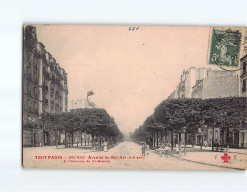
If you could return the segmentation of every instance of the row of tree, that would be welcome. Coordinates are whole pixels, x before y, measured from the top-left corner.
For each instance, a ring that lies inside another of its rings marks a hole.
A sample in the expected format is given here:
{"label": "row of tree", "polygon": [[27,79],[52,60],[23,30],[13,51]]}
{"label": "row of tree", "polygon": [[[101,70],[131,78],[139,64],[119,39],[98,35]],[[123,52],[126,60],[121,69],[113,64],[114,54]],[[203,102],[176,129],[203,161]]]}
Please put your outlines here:
{"label": "row of tree", "polygon": [[82,138],[82,133],[91,135],[93,141],[96,137],[101,145],[102,139],[103,137],[105,142],[106,141],[116,142],[124,138],[113,118],[107,113],[105,109],[97,108],[85,108],[81,109],[75,109],[68,112],[58,113],[54,114],[48,113],[44,113],[42,116],[42,120],[44,127],[44,129],[49,130],[55,130],[55,140],[57,146],[58,142],[58,138],[60,133],[65,133],[65,140],[67,140],[67,136],[71,137],[72,143],[72,147],[73,145],[74,135],[80,133]]}
{"label": "row of tree", "polygon": [[[226,133],[226,144],[229,145],[229,135],[230,131],[239,131],[239,129],[246,126],[247,110],[247,98],[243,97],[231,97],[229,98],[224,98],[204,99],[206,100],[198,99],[179,99],[165,100],[158,105],[155,109],[153,114],[146,119],[143,124],[139,128],[134,131],[133,138],[136,140],[140,140],[146,141],[146,138],[151,136],[156,137],[153,135],[157,134],[157,141],[156,142],[158,146],[158,134],[159,132],[162,138],[165,134],[165,139],[169,134],[171,137],[171,148],[173,151],[173,134],[178,134],[181,141],[181,134],[184,134],[185,145],[186,147],[187,137],[189,134],[192,138],[194,136],[199,132],[203,132],[205,126],[208,126],[212,128],[214,133],[214,127],[219,127],[222,131]],[[215,140],[213,136],[212,142]],[[212,143],[212,150],[214,144]]]}

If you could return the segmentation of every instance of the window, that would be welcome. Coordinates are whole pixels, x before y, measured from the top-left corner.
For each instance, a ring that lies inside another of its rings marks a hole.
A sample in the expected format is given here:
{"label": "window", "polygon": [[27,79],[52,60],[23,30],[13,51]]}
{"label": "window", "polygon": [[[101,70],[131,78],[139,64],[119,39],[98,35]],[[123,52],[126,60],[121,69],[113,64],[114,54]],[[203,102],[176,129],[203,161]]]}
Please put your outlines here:
{"label": "window", "polygon": [[246,74],[246,60],[243,64],[243,75]]}
{"label": "window", "polygon": [[242,88],[242,92],[246,92],[246,79],[243,80]]}
{"label": "window", "polygon": [[33,58],[33,63],[32,61],[34,69],[37,69],[37,59],[35,58]]}
{"label": "window", "polygon": [[29,98],[28,100],[28,107],[30,110],[31,106],[31,102]]}
{"label": "window", "polygon": [[31,79],[31,68],[29,66],[27,69],[27,75],[28,79]]}
{"label": "window", "polygon": [[37,89],[38,88],[34,87],[34,94],[36,99],[38,97],[37,93]]}
{"label": "window", "polygon": [[36,101],[34,104],[35,113],[38,113],[38,103]]}
{"label": "window", "polygon": [[28,85],[28,94],[31,95],[31,86],[28,82],[27,87]]}
{"label": "window", "polygon": [[37,74],[35,70],[34,73],[34,81],[37,82]]}

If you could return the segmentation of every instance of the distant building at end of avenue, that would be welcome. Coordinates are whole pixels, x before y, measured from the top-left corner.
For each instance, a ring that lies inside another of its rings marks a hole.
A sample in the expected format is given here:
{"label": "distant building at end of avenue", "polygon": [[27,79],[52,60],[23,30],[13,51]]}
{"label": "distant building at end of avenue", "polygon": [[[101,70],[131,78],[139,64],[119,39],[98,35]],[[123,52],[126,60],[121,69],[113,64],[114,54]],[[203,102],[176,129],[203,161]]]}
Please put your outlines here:
{"label": "distant building at end of avenue", "polygon": [[71,100],[69,103],[69,110],[77,109],[82,108],[90,108],[90,107],[86,98],[84,99]]}
{"label": "distant building at end of avenue", "polygon": [[[23,75],[23,124],[23,146],[34,146],[55,145],[55,132],[47,129],[41,120],[40,121],[42,113],[53,113],[68,112],[68,91],[67,74],[65,70],[57,63],[55,58],[50,53],[46,51],[45,46],[37,40],[36,28],[30,25],[24,27],[23,58],[23,69],[22,67]],[[60,134],[60,141],[63,136]]]}
{"label": "distant building at end of avenue", "polygon": [[[209,68],[196,68],[192,67],[187,70],[184,70],[180,78],[180,82],[176,88],[167,99],[193,98],[198,98],[205,99],[214,98],[237,97],[241,96],[246,98],[246,67],[247,55],[241,59],[241,63],[240,80],[235,71],[231,71],[217,70],[213,70]],[[223,144],[226,142],[226,135],[223,135],[219,128],[214,128],[214,132],[211,127],[206,127],[207,131],[203,131],[203,135],[200,133],[197,134],[195,138],[196,145],[200,145],[202,140],[207,141],[208,145],[211,145],[214,134],[214,143]],[[231,139],[231,143],[230,143],[232,147],[247,147],[247,130],[240,129],[238,133],[232,131],[230,134]],[[203,139],[200,137],[203,136]],[[183,136],[182,139],[183,142]]]}

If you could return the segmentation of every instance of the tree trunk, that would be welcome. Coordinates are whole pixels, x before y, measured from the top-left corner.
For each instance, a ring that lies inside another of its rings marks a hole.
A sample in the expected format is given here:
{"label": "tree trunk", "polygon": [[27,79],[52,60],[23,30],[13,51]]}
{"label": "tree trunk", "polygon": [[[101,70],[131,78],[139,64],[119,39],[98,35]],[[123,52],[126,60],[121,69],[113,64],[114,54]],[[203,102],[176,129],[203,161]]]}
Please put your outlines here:
{"label": "tree trunk", "polygon": [[100,140],[99,138],[100,146],[101,148],[101,134],[100,136]]}
{"label": "tree trunk", "polygon": [[214,151],[214,126],[213,124],[212,131],[212,151]]}
{"label": "tree trunk", "polygon": [[56,149],[58,148],[57,139],[57,129],[55,132],[55,137]]}
{"label": "tree trunk", "polygon": [[81,141],[81,147],[82,145],[82,130],[80,135]]}
{"label": "tree trunk", "polygon": [[86,147],[86,143],[87,139],[86,140],[87,137],[84,133],[85,145]]}
{"label": "tree trunk", "polygon": [[65,141],[64,145],[65,143],[65,149],[67,146],[67,134],[65,130]]}
{"label": "tree trunk", "polygon": [[201,147],[200,145],[200,150],[202,150],[203,142],[203,130],[201,133],[201,141],[200,139],[201,145],[200,143]]}
{"label": "tree trunk", "polygon": [[186,155],[186,151],[187,139],[187,133],[185,131],[184,136],[185,136],[184,143],[184,155]]}
{"label": "tree trunk", "polygon": [[76,132],[76,144],[78,148],[79,139],[78,138],[78,132]]}
{"label": "tree trunk", "polygon": [[155,145],[155,140],[154,133],[152,131],[152,136],[153,148]]}
{"label": "tree trunk", "polygon": [[158,129],[157,132],[157,139],[156,137],[157,141],[157,149],[158,147]]}
{"label": "tree trunk", "polygon": [[181,151],[181,133],[179,133],[178,136],[178,140],[179,150],[179,154]]}
{"label": "tree trunk", "polygon": [[74,133],[72,131],[72,146],[73,148],[73,143]]}
{"label": "tree trunk", "polygon": [[173,152],[173,143],[174,145],[173,140],[173,131],[171,131],[171,149]]}
{"label": "tree trunk", "polygon": [[161,146],[163,142],[163,131],[161,131]]}
{"label": "tree trunk", "polygon": [[226,137],[226,142],[227,148],[226,146],[226,151],[228,154],[229,148],[229,127],[227,127],[227,129],[226,134],[227,132]]}

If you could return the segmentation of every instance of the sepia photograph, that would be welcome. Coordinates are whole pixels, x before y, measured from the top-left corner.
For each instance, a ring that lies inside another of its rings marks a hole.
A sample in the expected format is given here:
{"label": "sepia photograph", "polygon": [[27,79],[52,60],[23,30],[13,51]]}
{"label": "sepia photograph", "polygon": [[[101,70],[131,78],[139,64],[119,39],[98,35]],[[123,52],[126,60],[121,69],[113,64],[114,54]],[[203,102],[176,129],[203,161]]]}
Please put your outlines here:
{"label": "sepia photograph", "polygon": [[24,168],[60,168],[154,170],[201,170],[230,171],[245,170],[247,166],[247,98],[246,86],[247,42],[247,29],[243,27],[179,26],[76,25],[26,24],[23,28],[22,104],[22,164]]}

